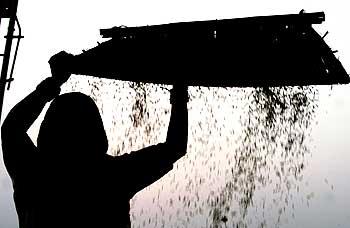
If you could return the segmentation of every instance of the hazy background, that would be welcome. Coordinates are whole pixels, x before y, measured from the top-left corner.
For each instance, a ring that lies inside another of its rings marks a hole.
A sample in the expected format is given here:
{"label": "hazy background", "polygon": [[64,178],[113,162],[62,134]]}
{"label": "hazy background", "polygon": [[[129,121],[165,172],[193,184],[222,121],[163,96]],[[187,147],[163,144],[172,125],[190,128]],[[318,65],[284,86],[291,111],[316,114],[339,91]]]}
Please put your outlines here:
{"label": "hazy background", "polygon": [[[251,139],[241,139],[246,131],[247,104],[258,110],[257,114],[266,114],[265,110],[259,109],[260,105],[251,100],[254,90],[228,90],[220,89],[199,91],[191,87],[190,118],[190,142],[189,154],[175,165],[175,169],[161,180],[137,195],[132,201],[132,219],[134,226],[172,226],[205,227],[212,225],[220,226],[225,224],[219,222],[215,223],[215,213],[220,219],[225,215],[228,219],[228,228],[232,224],[253,227],[350,227],[349,199],[350,185],[348,181],[350,156],[348,152],[350,127],[347,120],[350,113],[350,99],[349,86],[323,86],[301,91],[294,91],[290,88],[284,91],[273,91],[283,97],[284,92],[290,95],[300,92],[310,95],[303,107],[316,106],[301,113],[308,114],[309,124],[301,123],[292,129],[297,139],[305,133],[305,141],[299,144],[308,148],[296,148],[302,154],[290,155],[292,165],[287,167],[305,166],[296,177],[291,177],[287,174],[277,174],[276,170],[281,170],[281,155],[267,155],[270,166],[262,166],[259,176],[249,164],[252,158],[248,156],[242,179],[247,184],[253,169],[255,179],[249,185],[241,184],[237,186],[229,185],[240,181],[230,182],[237,170],[231,171],[231,166],[237,168],[237,153],[243,156],[240,152],[240,146],[252,145],[249,140],[257,141],[258,152],[267,152],[259,149],[265,142],[261,135],[256,135]],[[345,1],[298,1],[150,1],[111,1],[103,0],[95,1],[79,0],[43,1],[19,1],[18,14],[25,37],[22,41],[15,70],[15,78],[10,91],[6,91],[2,120],[14,105],[35,88],[40,81],[50,75],[48,60],[52,55],[62,50],[78,54],[102,41],[99,35],[99,29],[122,25],[130,26],[185,21],[231,18],[262,15],[296,13],[303,9],[307,12],[325,11],[327,21],[315,29],[321,34],[329,31],[326,41],[334,50],[340,50],[337,54],[348,72],[350,68],[349,21],[349,4]],[[166,112],[170,107],[167,103],[168,93],[164,90],[151,87],[147,90],[151,94],[147,106],[150,113],[158,113],[152,115],[149,122],[156,121],[151,131],[160,133],[143,141],[139,138],[147,124],[142,125],[134,129],[128,116],[121,116],[121,112],[131,112],[133,100],[138,94],[133,94],[129,97],[122,96],[130,89],[126,83],[118,83],[110,81],[90,80],[75,77],[65,86],[64,91],[79,90],[91,95],[96,99],[103,113],[106,129],[115,147],[110,153],[121,153],[163,140],[168,119]],[[0,168],[0,227],[7,228],[17,227],[17,219],[12,198],[12,186],[1,159]],[[283,142],[289,116],[274,121],[270,131],[276,131]],[[123,145],[124,135],[131,128],[131,137],[134,143]],[[266,128],[257,115],[251,117],[256,122],[253,128]],[[254,196],[252,202],[244,203],[244,198],[253,189]],[[97,91],[93,89],[93,84],[104,88]],[[36,130],[34,126],[31,134],[34,140]],[[220,205],[211,202],[217,200],[224,203]],[[281,147],[276,145],[277,151],[282,151]],[[288,105],[293,98],[285,101]],[[4,26],[0,32],[4,35]],[[273,173],[273,177],[269,177],[269,172]],[[244,205],[249,205],[245,212]],[[260,161],[261,157],[253,157]],[[113,126],[118,126],[117,132]]]}

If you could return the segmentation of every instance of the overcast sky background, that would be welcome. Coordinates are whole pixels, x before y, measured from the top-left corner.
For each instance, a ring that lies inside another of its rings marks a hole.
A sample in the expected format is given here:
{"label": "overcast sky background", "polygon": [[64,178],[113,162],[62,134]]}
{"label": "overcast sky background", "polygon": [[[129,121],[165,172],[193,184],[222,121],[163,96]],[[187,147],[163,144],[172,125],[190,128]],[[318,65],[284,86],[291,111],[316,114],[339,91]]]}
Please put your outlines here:
{"label": "overcast sky background", "polygon": [[[329,31],[326,41],[334,50],[340,50],[337,54],[347,71],[350,72],[350,31],[349,27],[350,17],[350,3],[346,0],[296,0],[292,1],[270,0],[247,0],[243,1],[215,0],[179,0],[175,1],[159,0],[144,1],[138,0],[119,1],[107,0],[92,1],[88,0],[69,0],[51,1],[39,0],[25,1],[19,1],[18,16],[22,26],[24,38],[20,47],[14,75],[15,79],[10,91],[6,91],[2,119],[14,105],[35,88],[40,81],[50,75],[48,60],[52,55],[62,50],[78,55],[83,50],[96,46],[97,41],[102,42],[99,33],[99,29],[122,25],[130,26],[158,24],[183,21],[221,19],[264,15],[298,13],[302,9],[311,12],[324,11],[326,15],[326,21],[321,25],[315,26],[321,35]],[[349,145],[347,138],[350,132],[350,128],[347,120],[350,115],[350,95],[348,86],[340,86],[332,91],[332,98],[324,97],[328,102],[326,113],[319,121],[319,128],[324,130],[318,132],[319,138],[315,141],[320,141],[318,150],[325,152],[318,155],[312,155],[322,157],[315,162],[313,172],[310,176],[328,177],[338,189],[331,197],[336,198],[337,203],[328,205],[321,199],[310,212],[311,219],[303,218],[299,220],[299,227],[330,227],[335,224],[339,227],[350,227],[350,215],[346,210],[350,205],[347,192],[350,192],[350,188],[347,182],[350,171],[348,165],[350,158],[346,152]],[[12,187],[1,159],[0,166],[0,228],[12,228],[17,227],[17,220],[12,199]],[[329,218],[325,215],[331,210],[336,211]],[[326,221],[332,221],[328,225]],[[0,32],[4,33],[3,27]],[[316,184],[314,188],[319,188]]]}

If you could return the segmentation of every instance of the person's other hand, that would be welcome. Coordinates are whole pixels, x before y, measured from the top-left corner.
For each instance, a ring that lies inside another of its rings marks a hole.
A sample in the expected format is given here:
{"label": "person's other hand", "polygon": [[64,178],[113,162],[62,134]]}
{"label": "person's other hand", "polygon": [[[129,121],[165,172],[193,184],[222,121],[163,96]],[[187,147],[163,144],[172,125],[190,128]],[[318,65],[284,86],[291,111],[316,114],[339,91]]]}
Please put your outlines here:
{"label": "person's other hand", "polygon": [[171,104],[180,103],[187,103],[188,101],[188,86],[183,83],[175,83],[173,86],[173,87],[170,92],[171,92],[170,98],[170,102]]}
{"label": "person's other hand", "polygon": [[48,62],[49,62],[52,76],[60,85],[67,81],[71,74],[70,65],[71,67],[72,61],[74,56],[64,51],[62,51],[52,56]]}

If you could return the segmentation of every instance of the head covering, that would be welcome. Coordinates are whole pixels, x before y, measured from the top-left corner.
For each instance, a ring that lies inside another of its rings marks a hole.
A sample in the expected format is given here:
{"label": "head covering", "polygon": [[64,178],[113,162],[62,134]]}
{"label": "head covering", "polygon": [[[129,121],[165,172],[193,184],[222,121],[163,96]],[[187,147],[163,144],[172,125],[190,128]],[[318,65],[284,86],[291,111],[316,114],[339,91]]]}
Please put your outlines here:
{"label": "head covering", "polygon": [[77,92],[67,93],[56,97],[49,107],[41,125],[37,141],[39,151],[41,152],[53,154],[58,157],[62,157],[66,156],[73,157],[92,157],[101,156],[107,152],[108,146],[108,142],[101,117],[95,102],[87,95]]}

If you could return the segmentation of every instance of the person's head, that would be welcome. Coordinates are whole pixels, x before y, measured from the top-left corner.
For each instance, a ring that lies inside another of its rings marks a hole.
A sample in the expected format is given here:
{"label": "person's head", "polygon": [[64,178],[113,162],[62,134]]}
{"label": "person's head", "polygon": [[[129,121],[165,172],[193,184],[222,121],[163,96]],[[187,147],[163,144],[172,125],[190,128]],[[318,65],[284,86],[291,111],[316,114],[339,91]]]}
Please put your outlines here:
{"label": "person's head", "polygon": [[80,158],[102,156],[107,153],[108,143],[102,120],[95,102],[88,96],[78,92],[64,94],[54,99],[48,109],[40,128],[37,142],[39,151],[46,153],[55,153],[55,157],[67,157]]}

